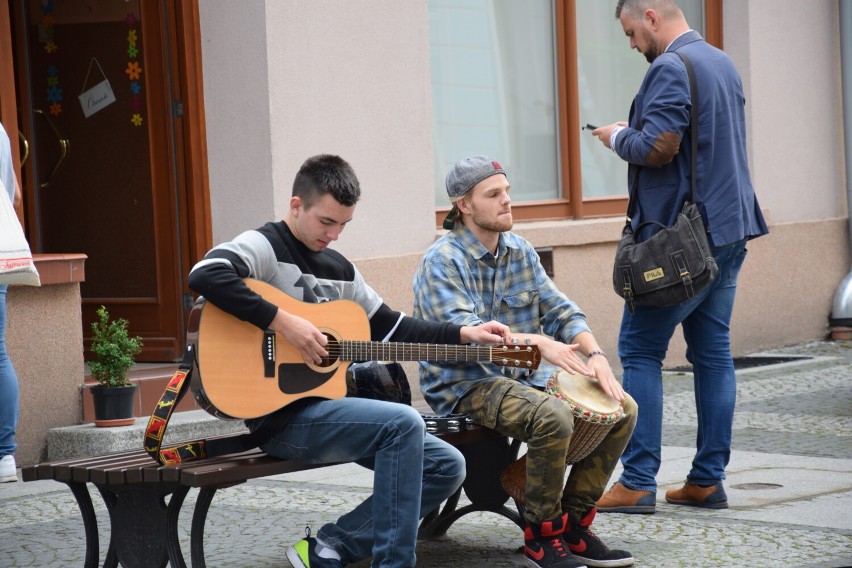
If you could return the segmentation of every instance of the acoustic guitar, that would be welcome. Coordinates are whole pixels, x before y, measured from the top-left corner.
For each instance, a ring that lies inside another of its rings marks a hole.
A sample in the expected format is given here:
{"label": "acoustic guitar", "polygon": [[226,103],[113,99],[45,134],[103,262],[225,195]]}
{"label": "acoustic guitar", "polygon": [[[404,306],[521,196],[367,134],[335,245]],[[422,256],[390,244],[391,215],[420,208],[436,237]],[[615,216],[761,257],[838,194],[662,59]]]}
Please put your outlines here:
{"label": "acoustic guitar", "polygon": [[346,370],[351,362],[368,361],[489,362],[499,365],[535,370],[541,361],[537,346],[520,345],[470,346],[370,341],[369,320],[364,310],[354,301],[340,300],[322,303],[306,303],[295,299],[271,285],[255,279],[245,279],[246,285],[268,301],[313,323],[329,339],[326,348],[329,354],[320,364],[305,361],[300,352],[281,335],[270,330],[262,330],[227,313],[200,297],[190,313],[187,337],[188,344],[195,351],[196,368],[192,375],[191,387],[196,400],[203,409],[220,418],[249,419],[268,414],[306,397],[341,398],[346,395]]}

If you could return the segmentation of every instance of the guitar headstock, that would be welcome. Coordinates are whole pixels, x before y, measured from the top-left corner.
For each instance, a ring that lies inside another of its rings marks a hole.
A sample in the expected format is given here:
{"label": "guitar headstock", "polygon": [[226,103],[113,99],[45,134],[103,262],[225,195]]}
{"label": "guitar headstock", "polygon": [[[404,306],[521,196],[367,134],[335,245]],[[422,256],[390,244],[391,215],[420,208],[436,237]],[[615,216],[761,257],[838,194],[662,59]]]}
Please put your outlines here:
{"label": "guitar headstock", "polygon": [[540,352],[538,347],[533,345],[503,345],[501,346],[493,347],[491,358],[493,363],[502,366],[533,370],[538,368],[541,360]]}

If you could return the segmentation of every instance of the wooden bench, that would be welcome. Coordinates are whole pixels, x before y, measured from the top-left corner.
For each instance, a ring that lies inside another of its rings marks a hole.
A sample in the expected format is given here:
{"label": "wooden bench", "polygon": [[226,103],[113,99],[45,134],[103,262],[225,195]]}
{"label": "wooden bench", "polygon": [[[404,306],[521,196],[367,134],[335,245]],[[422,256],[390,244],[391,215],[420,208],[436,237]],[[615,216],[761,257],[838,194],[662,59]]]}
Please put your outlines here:
{"label": "wooden bench", "polygon": [[[191,488],[199,488],[191,523],[190,537],[191,563],[192,567],[204,567],[204,529],[208,511],[216,491],[262,477],[318,468],[336,464],[316,465],[278,459],[256,450],[168,466],[161,466],[141,450],[44,463],[22,468],[23,481],[53,480],[65,483],[72,490],[82,515],[86,541],[85,568],[96,568],[99,564],[99,538],[95,512],[87,484],[94,484],[103,499],[110,518],[110,540],[103,567],[116,568],[119,562],[126,568],[164,566],[168,563],[174,568],[186,568],[178,537],[178,520],[185,497]],[[460,449],[467,459],[467,478],[463,486],[438,510],[431,513],[421,522],[419,538],[435,538],[443,535],[458,518],[473,511],[491,511],[504,516],[523,529],[524,523],[520,513],[504,506],[508,499],[499,482],[499,472],[517,457],[518,446],[496,432],[483,427],[472,425],[467,430],[438,435]],[[471,501],[469,505],[458,508],[462,489]]]}

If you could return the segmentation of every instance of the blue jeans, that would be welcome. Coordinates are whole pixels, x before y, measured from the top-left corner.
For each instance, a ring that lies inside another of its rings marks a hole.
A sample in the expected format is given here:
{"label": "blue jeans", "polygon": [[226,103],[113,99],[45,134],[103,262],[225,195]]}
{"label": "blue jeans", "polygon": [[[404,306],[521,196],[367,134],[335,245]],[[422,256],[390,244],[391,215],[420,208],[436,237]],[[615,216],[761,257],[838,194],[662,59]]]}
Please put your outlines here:
{"label": "blue jeans", "polygon": [[294,411],[287,424],[262,447],[269,455],[311,463],[355,462],[374,471],[373,494],[335,522],[321,527],[316,536],[342,554],[344,562],[354,563],[373,555],[372,566],[391,567],[415,566],[415,550],[419,520],[437,507],[461,486],[465,475],[465,463],[462,454],[452,446],[425,432],[425,423],[417,410],[405,405],[358,398],[344,398],[335,400],[318,400]]}
{"label": "blue jeans", "polygon": [[736,398],[736,379],[730,348],[730,323],[734,302],[738,275],[746,254],[746,240],[711,249],[719,267],[718,278],[694,298],[680,305],[668,308],[636,307],[634,315],[624,310],[619,339],[619,354],[623,369],[623,387],[637,402],[639,409],[636,427],[621,459],[624,469],[619,482],[629,489],[656,492],[656,478],[661,462],[663,403],[662,366],[670,340],[678,324],[682,325],[687,348],[686,355],[694,370],[694,390],[698,424],[697,429],[696,451],[687,480],[692,483],[708,485],[723,480],[730,456],[733,416]]}
{"label": "blue jeans", "polygon": [[7,285],[0,285],[0,458],[14,453],[17,447],[15,442],[16,426],[19,408],[19,388],[16,374],[6,349],[6,311]]}

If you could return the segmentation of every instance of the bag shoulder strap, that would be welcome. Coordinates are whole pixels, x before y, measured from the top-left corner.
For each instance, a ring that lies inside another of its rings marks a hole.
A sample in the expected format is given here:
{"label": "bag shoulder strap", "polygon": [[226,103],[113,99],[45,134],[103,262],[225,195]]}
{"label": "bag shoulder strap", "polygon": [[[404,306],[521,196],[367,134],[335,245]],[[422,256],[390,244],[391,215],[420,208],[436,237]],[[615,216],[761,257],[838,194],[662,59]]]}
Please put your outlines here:
{"label": "bag shoulder strap", "polygon": [[688,76],[691,100],[691,147],[692,151],[691,160],[692,203],[697,203],[697,165],[698,143],[698,97],[697,84],[693,67],[689,58],[679,51],[674,51],[682,60],[685,66]]}
{"label": "bag shoulder strap", "polygon": [[[685,66],[688,78],[690,92],[691,106],[690,116],[691,144],[692,153],[691,158],[691,172],[692,202],[697,203],[697,164],[698,142],[698,93],[696,80],[693,67],[689,58],[679,51],[674,51],[681,59]],[[627,214],[628,222],[633,216],[636,199],[635,194],[641,165],[636,171],[629,190]]]}

